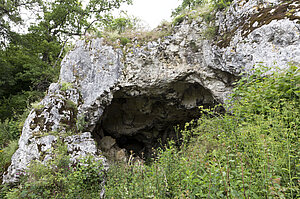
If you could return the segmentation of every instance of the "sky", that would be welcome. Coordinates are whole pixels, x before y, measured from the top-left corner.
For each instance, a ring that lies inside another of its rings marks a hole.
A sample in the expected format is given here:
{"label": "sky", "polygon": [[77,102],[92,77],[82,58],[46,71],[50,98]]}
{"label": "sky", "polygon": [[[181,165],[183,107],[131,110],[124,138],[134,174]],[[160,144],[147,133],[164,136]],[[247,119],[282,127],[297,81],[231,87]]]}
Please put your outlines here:
{"label": "sky", "polygon": [[[121,7],[118,11],[114,11],[116,16],[118,15],[120,10],[122,10],[127,11],[128,15],[132,16],[132,15],[142,20],[142,23],[151,29],[152,29],[158,26],[164,20],[171,21],[171,14],[173,10],[181,4],[182,0],[133,0],[133,5],[127,5],[125,4],[121,6]],[[17,27],[17,31],[23,32],[27,32],[26,28],[31,22],[35,22],[35,18],[31,16],[30,17],[31,12],[27,10],[23,10],[22,17],[24,20],[25,18],[26,25],[24,25],[24,27],[19,26]]]}
{"label": "sky", "polygon": [[150,26],[150,28],[154,28],[158,26],[163,20],[171,21],[171,14],[174,9],[179,6],[182,1],[183,0],[133,0],[133,5],[125,5],[121,7],[122,10],[126,10],[130,16],[131,15],[132,15],[137,17],[141,19],[142,21]]}

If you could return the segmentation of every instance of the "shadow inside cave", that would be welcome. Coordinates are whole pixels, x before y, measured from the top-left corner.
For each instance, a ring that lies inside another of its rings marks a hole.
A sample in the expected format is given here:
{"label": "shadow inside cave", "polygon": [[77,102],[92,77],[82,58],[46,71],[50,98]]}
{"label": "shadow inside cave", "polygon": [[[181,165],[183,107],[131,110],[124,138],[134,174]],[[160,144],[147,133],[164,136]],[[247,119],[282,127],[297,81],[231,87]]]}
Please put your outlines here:
{"label": "shadow inside cave", "polygon": [[105,110],[93,131],[93,135],[97,142],[99,147],[109,159],[116,159],[114,160],[126,159],[123,155],[127,157],[132,154],[141,158],[146,158],[151,157],[153,150],[159,147],[163,147],[170,139],[177,140],[182,136],[175,130],[175,126],[183,127],[185,123],[201,116],[198,106],[203,106],[206,108],[216,105],[216,102],[210,92],[199,84],[193,83],[176,82],[165,92],[151,95],[149,93],[131,96],[126,89],[121,89],[115,93],[112,102]]}

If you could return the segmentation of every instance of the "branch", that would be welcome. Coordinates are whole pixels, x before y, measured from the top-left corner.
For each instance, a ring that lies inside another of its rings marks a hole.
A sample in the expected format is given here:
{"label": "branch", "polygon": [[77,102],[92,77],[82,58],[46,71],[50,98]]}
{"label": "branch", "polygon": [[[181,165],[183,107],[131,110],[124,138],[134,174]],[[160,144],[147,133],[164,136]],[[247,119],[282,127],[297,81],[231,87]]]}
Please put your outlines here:
{"label": "branch", "polygon": [[74,32],[70,31],[72,32],[61,30],[59,30],[59,32],[67,35],[68,36],[82,36],[82,34],[81,33],[77,31],[78,32]]}
{"label": "branch", "polygon": [[97,20],[92,21],[85,30],[84,34],[82,35],[86,35],[86,34],[88,30],[92,25],[94,23],[97,21],[100,21],[96,19]]}
{"label": "branch", "polygon": [[53,68],[55,68],[58,62],[58,61],[60,58],[62,54],[66,44],[68,40],[68,38],[67,38],[64,43],[62,48],[56,60],[54,66],[53,64]]}

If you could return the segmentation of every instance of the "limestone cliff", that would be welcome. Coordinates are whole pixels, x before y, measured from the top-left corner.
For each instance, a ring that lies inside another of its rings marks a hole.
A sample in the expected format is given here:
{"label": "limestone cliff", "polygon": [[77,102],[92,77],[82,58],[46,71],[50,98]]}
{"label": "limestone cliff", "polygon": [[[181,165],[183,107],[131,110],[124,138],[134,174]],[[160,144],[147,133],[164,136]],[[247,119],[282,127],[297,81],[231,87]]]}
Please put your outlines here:
{"label": "limestone cliff", "polygon": [[[173,27],[170,35],[141,45],[136,40],[132,40],[132,45],[124,50],[114,48],[106,44],[103,38],[78,41],[74,50],[70,51],[62,62],[59,82],[51,85],[46,97],[36,108],[31,111],[24,125],[17,152],[13,155],[11,164],[3,178],[3,182],[8,183],[16,182],[18,178],[18,172],[25,169],[28,164],[33,160],[47,161],[51,156],[51,149],[56,145],[58,138],[67,144],[69,153],[75,161],[79,158],[88,154],[103,160],[104,165],[106,160],[101,154],[100,149],[96,147],[96,141],[104,152],[118,159],[123,159],[127,150],[134,150],[137,154],[142,152],[146,153],[163,142],[169,137],[175,136],[173,126],[177,124],[181,124],[199,115],[198,106],[209,106],[225,102],[233,87],[232,83],[237,79],[240,72],[249,70],[259,63],[269,67],[286,67],[289,62],[300,63],[300,1],[270,0],[257,1],[253,0],[243,1],[239,0],[234,2],[226,11],[214,13],[215,21],[207,22],[203,16],[197,15],[191,19],[189,15],[185,16]],[[217,26],[217,32],[213,39],[206,39],[205,30],[212,26]]]}

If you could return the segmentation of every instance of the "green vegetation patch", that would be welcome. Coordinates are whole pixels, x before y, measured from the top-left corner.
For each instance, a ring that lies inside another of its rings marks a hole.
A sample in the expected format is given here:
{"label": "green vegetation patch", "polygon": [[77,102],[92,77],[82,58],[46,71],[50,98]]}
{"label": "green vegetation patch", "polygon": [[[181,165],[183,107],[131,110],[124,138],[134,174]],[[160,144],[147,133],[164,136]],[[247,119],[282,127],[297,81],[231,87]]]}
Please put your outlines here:
{"label": "green vegetation patch", "polygon": [[215,5],[211,3],[204,2],[199,5],[195,6],[194,6],[192,10],[182,10],[180,15],[177,15],[173,20],[172,25],[175,26],[180,24],[185,20],[189,23],[195,22],[202,23],[207,27],[203,28],[202,33],[203,39],[208,39],[210,40],[216,37],[216,34],[218,29],[216,25],[215,26],[216,14],[216,9]]}
{"label": "green vegetation patch", "polygon": [[72,88],[73,88],[73,84],[69,82],[62,82],[61,85],[61,91],[66,91]]}
{"label": "green vegetation patch", "polygon": [[65,127],[66,132],[67,131],[70,131],[77,132],[76,122],[78,113],[77,106],[73,101],[69,100],[65,100],[64,102],[64,106],[59,110],[59,114],[61,115],[65,115],[65,116],[61,118],[60,123],[61,126]]}
{"label": "green vegetation patch", "polygon": [[38,161],[33,161],[27,170],[19,174],[20,176],[20,184],[10,190],[6,185],[3,188],[2,196],[8,199],[23,198],[29,198],[33,199],[42,198],[65,198],[69,199],[78,198],[99,198],[103,187],[104,173],[104,169],[102,161],[97,161],[91,156],[83,158],[78,162],[76,163],[70,161],[70,156],[67,152],[67,147],[63,142],[59,141],[54,148],[53,153],[53,157],[44,164]]}
{"label": "green vegetation patch", "polygon": [[163,24],[155,29],[150,31],[142,30],[132,30],[130,29],[120,33],[113,31],[109,31],[101,33],[99,36],[104,38],[106,43],[107,44],[112,46],[115,48],[122,48],[127,47],[129,48],[134,46],[135,44],[132,43],[137,43],[138,46],[135,47],[139,47],[149,42],[158,40],[160,38],[164,39],[163,38],[171,34],[171,25],[166,22],[163,23]]}
{"label": "green vegetation patch", "polygon": [[[7,170],[11,163],[11,158],[13,154],[14,154],[18,147],[18,140],[14,140],[7,143],[6,142],[7,146],[5,148],[1,148],[0,151],[0,182],[2,185],[2,178],[5,171],[7,171]],[[1,198],[1,194],[0,192],[0,196]],[[1,186],[0,188],[1,190]]]}

